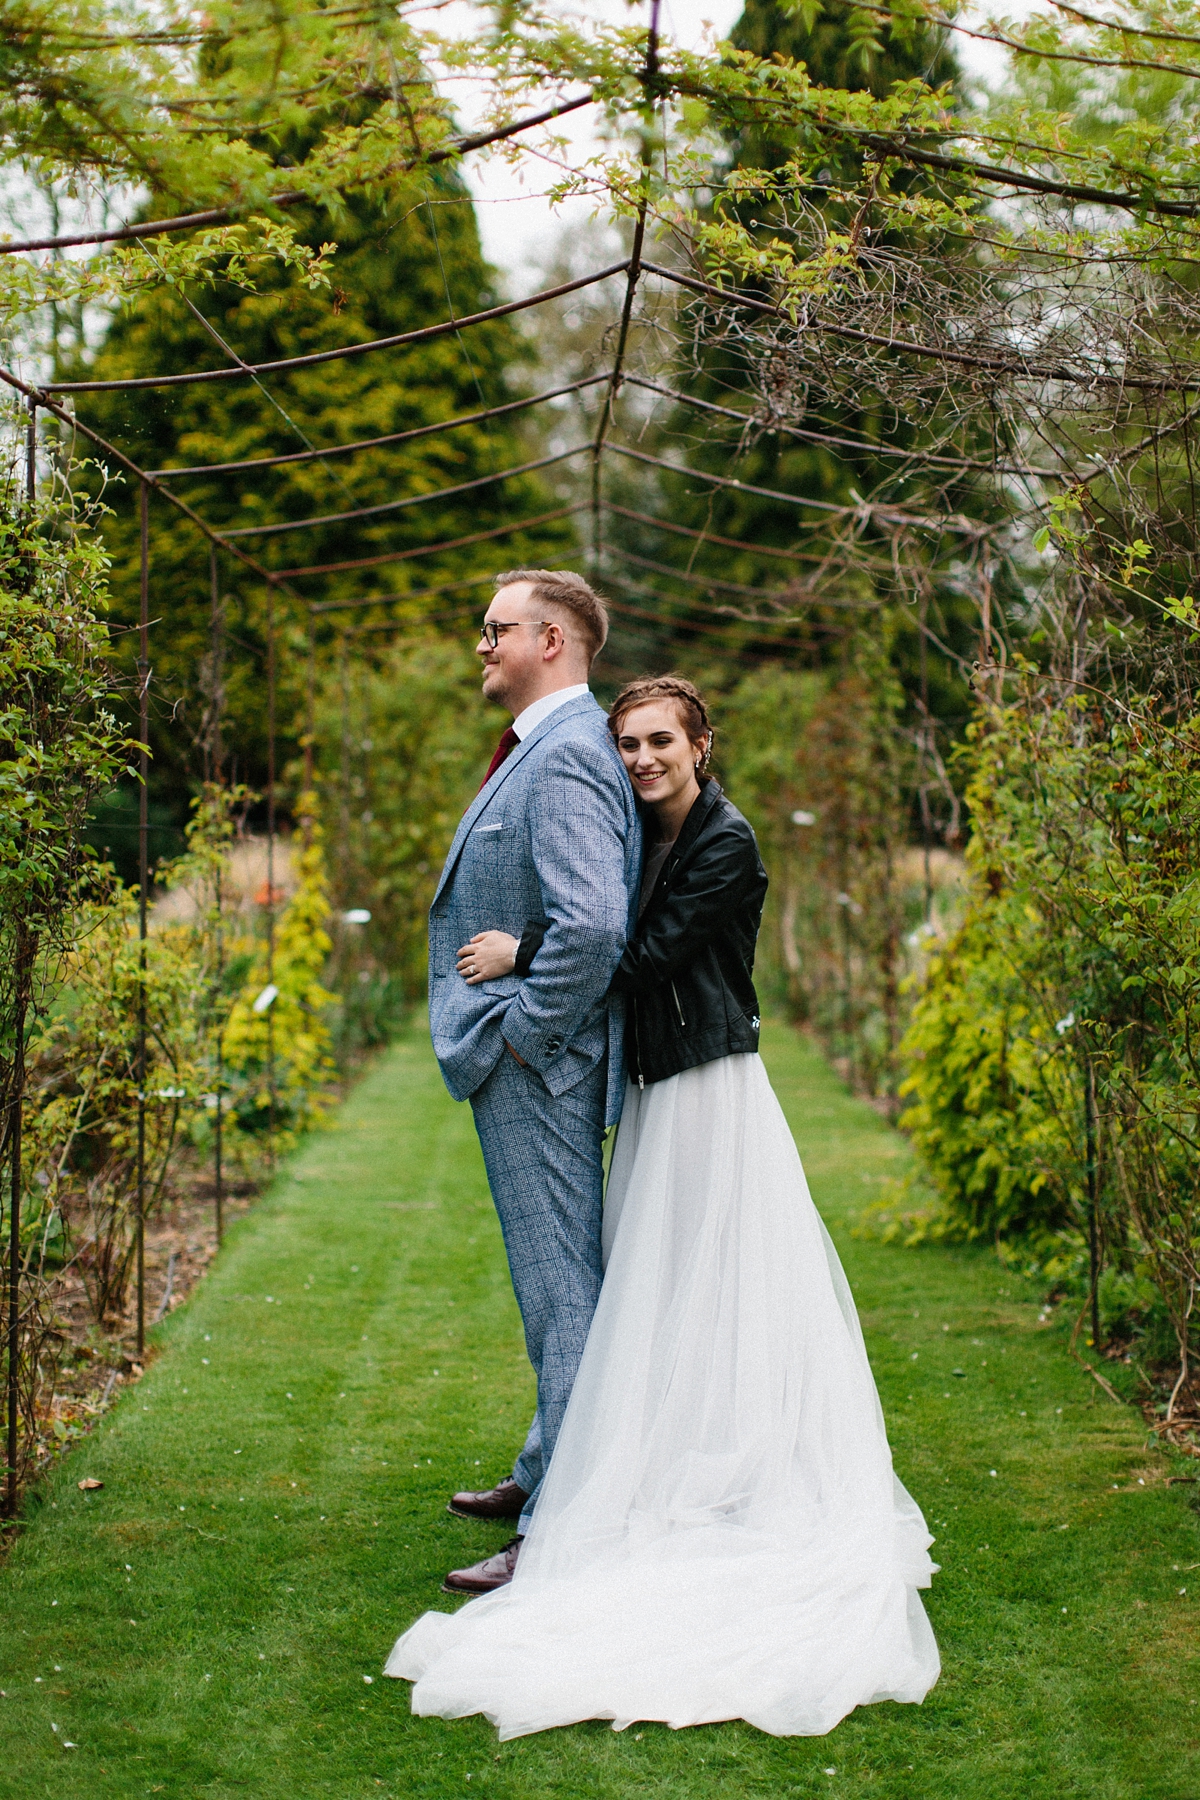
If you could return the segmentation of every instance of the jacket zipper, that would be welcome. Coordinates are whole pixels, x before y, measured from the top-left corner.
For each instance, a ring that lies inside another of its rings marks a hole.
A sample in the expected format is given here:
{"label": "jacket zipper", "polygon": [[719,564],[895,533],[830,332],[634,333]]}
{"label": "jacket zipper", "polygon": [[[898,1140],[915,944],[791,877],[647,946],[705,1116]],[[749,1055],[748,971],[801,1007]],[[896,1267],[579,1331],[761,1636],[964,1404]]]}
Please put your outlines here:
{"label": "jacket zipper", "polygon": [[672,979],[670,984],[673,997],[675,1002],[675,1006],[681,1029],[686,1029],[686,1021],[682,1009],[674,980]]}

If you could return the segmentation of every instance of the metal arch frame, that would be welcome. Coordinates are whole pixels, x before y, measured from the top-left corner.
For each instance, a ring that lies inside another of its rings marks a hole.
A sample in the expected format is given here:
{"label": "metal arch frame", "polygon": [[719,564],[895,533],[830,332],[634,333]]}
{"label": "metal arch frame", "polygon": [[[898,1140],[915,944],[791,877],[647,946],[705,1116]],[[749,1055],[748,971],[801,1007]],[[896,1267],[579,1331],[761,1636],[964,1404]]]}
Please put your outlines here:
{"label": "metal arch frame", "polygon": [[[381,607],[474,585],[483,578],[469,578],[403,594],[378,594],[338,601],[311,602],[291,584],[305,578],[381,567],[497,539],[590,509],[593,515],[593,556],[598,568],[603,554],[601,468],[605,451],[731,490],[843,518],[871,513],[885,521],[979,536],[989,529],[950,517],[919,519],[893,508],[839,506],[688,468],[611,440],[618,397],[626,380],[676,403],[739,420],[743,415],[625,372],[638,283],[646,275],[711,300],[781,317],[779,308],[651,262],[643,257],[648,200],[641,200],[629,258],[533,295],[405,333],[257,365],[245,364],[232,349],[230,366],[112,381],[31,383],[0,366],[0,380],[27,401],[32,422],[39,408],[81,436],[138,482],[140,531],[139,670],[139,996],[136,1053],[138,1088],[137,1171],[137,1344],[141,1355],[145,1334],[146,1082],[147,1063],[148,733],[152,672],[149,655],[150,497],[156,493],[191,523],[209,544],[214,672],[223,639],[217,576],[218,552],[224,551],[267,588],[268,779],[267,982],[274,973],[275,919],[277,596],[284,594],[308,615],[309,711],[305,736],[305,772],[312,770],[312,690],[317,620],[325,614]],[[257,378],[417,345],[538,307],[623,274],[626,278],[612,368],[552,389],[415,429],[336,446],[226,463],[148,471],[69,410],[59,397]],[[605,383],[607,388],[591,442],[467,482],[377,505],[266,526],[219,531],[173,489],[176,482],[206,475],[248,473],[397,445],[521,411]],[[592,497],[501,526],[432,544],[360,558],[270,570],[241,541],[384,514],[466,493],[589,452],[592,459]],[[222,223],[255,209],[250,205],[185,215],[106,232],[0,244],[0,254],[133,240]],[[818,560],[809,552],[757,545],[658,519],[614,503],[611,512],[673,534],[798,565]],[[15,1439],[20,1258],[14,1258],[8,1322],[8,1485],[10,1501],[15,1497]],[[478,138],[457,140],[419,160],[431,164],[502,139],[592,102],[590,92]],[[696,596],[676,623],[690,631],[723,631],[734,621]],[[659,0],[653,0],[642,84],[647,104],[655,104]],[[19,1089],[9,1130],[13,1197],[10,1230],[19,1231]],[[222,1227],[221,1100],[219,1074],[215,1177],[218,1233]],[[272,1018],[268,1009],[268,1067],[274,1156],[276,1098]],[[33,503],[36,439],[31,422],[28,438],[27,489]],[[410,628],[418,622],[397,619],[353,629],[353,634]],[[214,744],[220,745],[219,675],[213,674]],[[623,600],[613,610],[642,619],[657,616]],[[310,197],[286,194],[257,204],[287,207]],[[618,584],[639,597],[646,591],[614,571]],[[930,347],[897,343],[898,350],[934,354]],[[868,341],[866,334],[830,327],[840,335]],[[696,587],[703,579],[674,570]],[[770,630],[789,621],[759,621]]]}

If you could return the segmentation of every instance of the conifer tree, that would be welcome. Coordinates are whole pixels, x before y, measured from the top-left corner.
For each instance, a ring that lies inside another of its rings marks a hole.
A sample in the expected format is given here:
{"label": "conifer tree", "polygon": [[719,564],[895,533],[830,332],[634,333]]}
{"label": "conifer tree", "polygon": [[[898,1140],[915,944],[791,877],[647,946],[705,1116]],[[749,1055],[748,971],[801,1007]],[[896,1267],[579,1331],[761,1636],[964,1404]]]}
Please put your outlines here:
{"label": "conifer tree", "polygon": [[[337,218],[315,208],[298,222],[300,238],[314,248],[337,240],[332,287],[308,286],[302,272],[271,265],[249,287],[228,281],[154,288],[116,316],[85,376],[102,380],[275,360],[392,335],[486,309],[502,297],[482,254],[470,196],[457,176],[442,169],[348,201]],[[531,358],[520,328],[500,320],[414,347],[341,360],[279,376],[78,396],[77,414],[148,469],[158,470],[291,454],[404,432],[500,404],[521,394]],[[170,486],[217,529],[228,529],[343,513],[473,481],[537,456],[536,422],[520,412],[430,437],[271,468],[178,478]],[[212,691],[209,548],[202,535],[163,500],[151,499],[152,732],[154,797],[180,821],[201,766]],[[459,550],[316,577],[297,576],[278,589],[280,768],[296,748],[305,702],[305,603],[413,596],[399,614],[414,621],[484,604],[485,587],[422,595],[505,564],[552,559],[571,543],[568,520]],[[456,498],[240,542],[273,570],[371,559],[508,525],[556,507],[554,486],[533,474],[482,487]],[[237,776],[261,788],[266,761],[264,687],[266,590],[264,583],[223,553],[217,570],[227,633],[223,681],[226,753],[238,757]],[[138,500],[130,482],[106,485],[116,641],[132,682],[139,589]],[[393,604],[321,616],[318,653],[325,661],[342,625],[378,625],[398,614]],[[468,638],[473,610],[444,624]]]}
{"label": "conifer tree", "polygon": [[[907,40],[866,38],[860,22],[867,17],[845,0],[813,0],[812,4],[787,7],[778,0],[748,0],[730,36],[735,48],[766,60],[783,57],[804,65],[814,86],[868,92],[881,99],[896,83],[916,79],[935,86],[955,79],[955,63],[939,35],[923,29]],[[827,501],[844,502],[876,477],[877,465],[869,455],[823,446],[808,446],[778,435],[761,441],[739,466],[739,475],[749,482]],[[691,510],[704,513],[714,532],[772,546],[796,542],[798,511],[727,491]],[[754,121],[728,134],[724,173],[750,169],[781,170],[797,152],[797,132]],[[826,164],[808,198],[827,208],[832,226],[841,223],[825,192],[844,179],[851,186],[862,160],[857,151],[829,145]],[[745,389],[746,373],[731,353],[714,354],[708,366],[705,397],[734,406]],[[725,202],[767,236],[773,225],[770,199]],[[831,421],[831,435],[870,440],[880,429],[867,418]],[[735,579],[752,583],[772,577],[762,561],[741,558]],[[722,473],[726,459],[719,452],[699,463]]]}
{"label": "conifer tree", "polygon": [[[899,83],[914,81],[936,87],[955,82],[958,67],[943,34],[921,26],[904,36],[869,29],[872,18],[844,0],[787,6],[776,0],[749,0],[730,37],[735,49],[769,61],[779,57],[803,64],[814,87],[867,92],[881,100]],[[801,422],[813,433],[842,443],[803,441],[782,432],[765,435],[736,456],[736,473],[742,482],[839,506],[870,492],[896,464],[854,443],[894,450],[901,445],[895,422],[864,406],[850,413],[821,405],[818,396],[811,416]],[[671,519],[715,535],[776,549],[801,547],[817,558],[825,544],[822,514],[730,489],[715,489],[671,475],[663,482]],[[803,567],[719,545],[667,545],[659,538],[652,554],[751,589],[777,589]],[[748,170],[782,171],[801,148],[798,131],[770,124],[759,115],[727,130],[722,176]],[[705,351],[700,371],[683,372],[689,392],[724,406],[745,410],[753,377],[735,346],[714,346]],[[824,212],[832,230],[847,226],[840,189],[853,190],[862,180],[862,156],[855,147],[829,140],[806,199]],[[732,473],[731,448],[740,434],[736,424],[708,429],[695,410],[680,407],[670,419],[669,431],[694,440],[691,465],[721,475]],[[808,607],[803,635],[791,641],[806,662],[821,664],[845,633],[846,613]],[[776,225],[769,193],[752,198],[720,198],[718,203],[767,240]],[[961,716],[964,700],[957,683],[946,681],[939,664],[933,673],[935,710]],[[916,633],[902,631],[891,638],[908,686],[918,684]],[[870,584],[859,580],[851,590],[829,598],[859,603],[872,600]],[[754,633],[747,627],[730,633],[729,646],[754,644]],[[922,179],[899,173],[896,185]]]}

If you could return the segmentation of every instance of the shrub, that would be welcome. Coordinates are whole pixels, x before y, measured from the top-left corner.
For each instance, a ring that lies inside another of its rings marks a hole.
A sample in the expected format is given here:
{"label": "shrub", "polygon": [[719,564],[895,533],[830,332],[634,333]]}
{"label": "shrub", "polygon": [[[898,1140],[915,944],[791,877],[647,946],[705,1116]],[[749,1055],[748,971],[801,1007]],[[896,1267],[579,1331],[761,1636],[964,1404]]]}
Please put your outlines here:
{"label": "shrub", "polygon": [[1102,1267],[1153,1286],[1180,1355],[1175,1400],[1187,1389],[1198,1324],[1195,1305],[1200,1281],[1200,881],[1200,720],[1098,705],[1094,697],[1061,699],[1027,672],[1016,702],[988,709],[971,733],[972,903],[970,921],[925,978],[903,1049],[910,1061],[908,1126],[949,1214],[970,1231],[992,1231],[1014,1245],[1057,1236],[1060,1259],[1085,1239],[1098,1324]]}

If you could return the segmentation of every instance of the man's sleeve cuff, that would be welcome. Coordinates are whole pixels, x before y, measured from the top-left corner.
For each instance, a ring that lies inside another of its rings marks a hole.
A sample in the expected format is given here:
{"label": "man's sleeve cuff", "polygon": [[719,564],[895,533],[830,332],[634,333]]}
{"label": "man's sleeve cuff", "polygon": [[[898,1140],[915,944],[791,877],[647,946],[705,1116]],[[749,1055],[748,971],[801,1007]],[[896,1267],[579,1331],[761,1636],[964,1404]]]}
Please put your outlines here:
{"label": "man's sleeve cuff", "polygon": [[521,977],[527,976],[530,972],[533,960],[544,939],[549,923],[545,918],[528,921],[524,929],[515,955],[514,972]]}
{"label": "man's sleeve cuff", "polygon": [[521,1011],[518,997],[505,1014],[502,1030],[505,1040],[524,1062],[540,1073],[551,1066],[563,1050],[566,1040],[556,1030],[531,1022]]}

